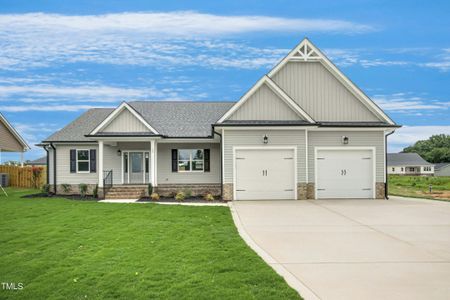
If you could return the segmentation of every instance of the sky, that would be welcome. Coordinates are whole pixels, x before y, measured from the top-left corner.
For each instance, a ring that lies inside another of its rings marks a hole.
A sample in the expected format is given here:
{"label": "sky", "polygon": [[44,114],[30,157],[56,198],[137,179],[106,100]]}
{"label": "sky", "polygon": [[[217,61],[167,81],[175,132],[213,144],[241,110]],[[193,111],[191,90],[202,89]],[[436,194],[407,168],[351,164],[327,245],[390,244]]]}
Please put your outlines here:
{"label": "sky", "polygon": [[[389,137],[388,151],[397,152],[421,139],[425,139],[433,134],[450,133],[450,1],[300,1],[169,1],[124,1],[112,0],[42,1],[0,0],[0,110],[33,148],[25,154],[25,159],[35,159],[46,153],[35,145],[92,107],[114,107],[123,101],[142,100],[184,100],[190,101],[223,100],[236,101],[262,76],[267,72],[306,36],[318,47],[355,83],[399,124],[404,126]],[[2,161],[19,158],[18,154],[2,154]]]}

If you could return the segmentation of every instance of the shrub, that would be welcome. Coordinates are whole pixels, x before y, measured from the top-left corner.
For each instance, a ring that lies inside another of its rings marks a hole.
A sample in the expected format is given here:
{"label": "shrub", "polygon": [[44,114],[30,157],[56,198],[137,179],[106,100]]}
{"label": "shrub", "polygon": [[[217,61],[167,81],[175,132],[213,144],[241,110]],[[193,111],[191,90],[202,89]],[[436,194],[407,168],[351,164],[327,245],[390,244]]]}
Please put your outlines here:
{"label": "shrub", "polygon": [[184,192],[186,198],[190,198],[192,195],[192,191],[190,189],[186,189]]}
{"label": "shrub", "polygon": [[178,192],[175,197],[176,200],[181,202],[184,201],[185,197],[185,194],[182,192]]}
{"label": "shrub", "polygon": [[98,198],[98,184],[94,187],[93,192],[93,196],[94,198]]}
{"label": "shrub", "polygon": [[153,187],[151,183],[149,183],[148,186],[148,195],[152,195],[153,193]]}
{"label": "shrub", "polygon": [[32,181],[34,188],[38,188],[39,186],[40,180],[43,170],[43,168],[41,167],[37,167],[33,166],[31,170],[32,172]]}
{"label": "shrub", "polygon": [[72,186],[69,184],[64,183],[62,184],[61,185],[61,186],[63,193],[67,194],[68,192],[69,194],[72,189]]}
{"label": "shrub", "polygon": [[48,184],[44,184],[41,188],[42,193],[49,194],[50,194],[50,185]]}
{"label": "shrub", "polygon": [[160,197],[158,193],[152,193],[150,196],[150,197],[153,201],[157,201],[161,198]]}
{"label": "shrub", "polygon": [[86,184],[82,183],[80,183],[79,186],[80,196],[84,198],[86,195],[88,187]]}
{"label": "shrub", "polygon": [[209,201],[214,201],[214,196],[210,193],[208,193],[204,195],[204,200]]}

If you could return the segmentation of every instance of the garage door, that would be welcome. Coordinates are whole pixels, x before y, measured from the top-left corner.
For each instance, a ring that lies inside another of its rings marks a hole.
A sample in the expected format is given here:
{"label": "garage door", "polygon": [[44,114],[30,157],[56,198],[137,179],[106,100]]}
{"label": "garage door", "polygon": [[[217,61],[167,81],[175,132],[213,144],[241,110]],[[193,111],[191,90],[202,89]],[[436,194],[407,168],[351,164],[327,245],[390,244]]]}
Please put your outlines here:
{"label": "garage door", "polygon": [[317,198],[373,198],[373,191],[374,187],[373,180],[373,155],[371,150],[318,150],[316,158]]}
{"label": "garage door", "polygon": [[236,200],[256,200],[279,199],[295,199],[295,168],[296,164],[293,149],[240,149],[236,151],[235,159],[236,193]]}

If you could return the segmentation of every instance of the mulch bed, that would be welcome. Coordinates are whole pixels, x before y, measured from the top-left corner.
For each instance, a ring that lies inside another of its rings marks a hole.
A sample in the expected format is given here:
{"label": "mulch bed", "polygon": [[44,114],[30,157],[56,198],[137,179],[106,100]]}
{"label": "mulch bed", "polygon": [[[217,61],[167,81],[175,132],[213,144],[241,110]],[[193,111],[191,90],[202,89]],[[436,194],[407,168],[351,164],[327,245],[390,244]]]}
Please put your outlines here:
{"label": "mulch bed", "polygon": [[70,200],[89,201],[97,201],[100,199],[96,198],[95,198],[91,195],[87,195],[83,197],[82,197],[79,195],[59,195],[43,193],[34,193],[36,194],[31,194],[22,196],[21,198],[53,198],[51,197],[65,198]]}
{"label": "mulch bed", "polygon": [[140,199],[136,202],[155,202],[174,203],[222,203],[227,202],[220,199],[216,199],[212,201],[209,201],[205,200],[201,197],[193,197],[187,198],[182,201],[177,200],[172,197],[161,197],[159,200],[155,201],[148,197],[144,197]]}

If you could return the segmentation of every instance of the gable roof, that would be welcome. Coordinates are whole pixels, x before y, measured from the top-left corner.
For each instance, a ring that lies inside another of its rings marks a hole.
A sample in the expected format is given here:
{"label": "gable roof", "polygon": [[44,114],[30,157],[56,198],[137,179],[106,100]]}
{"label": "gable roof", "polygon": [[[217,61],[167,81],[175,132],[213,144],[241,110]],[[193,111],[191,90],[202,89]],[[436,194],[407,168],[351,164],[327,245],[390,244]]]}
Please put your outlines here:
{"label": "gable roof", "polygon": [[271,78],[280,70],[282,69],[284,65],[290,61],[315,61],[319,62],[327,69],[360,101],[373,113],[383,121],[391,125],[396,125],[394,121],[380,108],[363,92],[330,61],[319,49],[306,38],[302,41],[270,71],[267,75]]}
{"label": "gable roof", "polygon": [[[137,101],[135,102],[128,102],[128,105],[141,115],[161,136],[170,137],[206,137],[211,136],[211,125],[215,123],[235,102],[197,102],[151,101]],[[57,132],[47,138],[42,142],[87,142],[93,140],[88,135],[106,119],[115,109],[113,108],[95,108],[87,111],[75,120]],[[107,133],[98,133],[94,136],[130,136],[143,135],[143,133],[131,133],[109,132]],[[155,135],[146,133],[144,136]]]}
{"label": "gable roof", "polygon": [[23,151],[29,150],[30,148],[26,141],[25,141],[22,137],[8,121],[2,114],[0,111],[0,123],[1,121],[9,132],[11,134],[14,136],[18,143],[22,145],[23,149]]}
{"label": "gable roof", "polygon": [[390,166],[423,166],[434,165],[424,160],[419,154],[415,153],[388,153],[387,156],[387,165]]}
{"label": "gable roof", "polygon": [[450,166],[450,162],[445,162],[447,163],[439,163],[435,164],[434,168],[435,168],[436,171],[441,170],[439,169],[447,168],[445,167]]}

